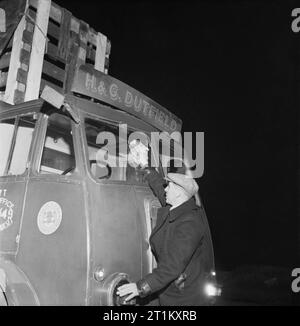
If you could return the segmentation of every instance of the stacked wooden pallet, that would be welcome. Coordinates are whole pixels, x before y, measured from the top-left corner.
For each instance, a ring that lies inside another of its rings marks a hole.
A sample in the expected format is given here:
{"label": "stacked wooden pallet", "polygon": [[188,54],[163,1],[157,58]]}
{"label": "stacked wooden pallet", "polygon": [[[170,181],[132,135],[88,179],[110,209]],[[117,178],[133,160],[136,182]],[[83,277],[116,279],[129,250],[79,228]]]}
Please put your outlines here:
{"label": "stacked wooden pallet", "polygon": [[12,38],[0,59],[0,99],[11,104],[15,104],[39,98],[38,97],[46,84],[63,93],[69,92],[76,69],[82,64],[92,64],[94,68],[105,73],[108,73],[109,58],[111,45],[106,36],[96,31],[83,21],[76,18],[67,10],[48,0],[27,0],[25,12]]}

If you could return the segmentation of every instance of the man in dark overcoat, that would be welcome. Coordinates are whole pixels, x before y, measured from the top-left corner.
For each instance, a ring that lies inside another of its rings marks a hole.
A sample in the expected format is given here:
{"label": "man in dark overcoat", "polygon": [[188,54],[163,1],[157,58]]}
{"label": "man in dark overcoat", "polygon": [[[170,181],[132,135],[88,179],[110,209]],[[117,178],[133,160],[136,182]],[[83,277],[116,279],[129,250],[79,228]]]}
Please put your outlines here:
{"label": "man in dark overcoat", "polygon": [[148,274],[136,283],[131,283],[120,286],[117,293],[121,297],[127,295],[125,300],[128,301],[137,296],[144,297],[157,292],[161,306],[185,306],[200,305],[204,304],[206,298],[203,287],[204,271],[204,266],[202,256],[203,243],[205,235],[205,216],[202,208],[196,205],[194,196],[198,190],[197,184],[193,178],[184,174],[176,173],[168,173],[167,177],[168,185],[164,187],[166,182],[155,169],[146,167],[144,170],[147,175],[146,178],[152,190],[159,200],[162,206],[158,211],[156,225],[152,232],[149,240],[152,251],[156,259],[157,265],[152,272]]}

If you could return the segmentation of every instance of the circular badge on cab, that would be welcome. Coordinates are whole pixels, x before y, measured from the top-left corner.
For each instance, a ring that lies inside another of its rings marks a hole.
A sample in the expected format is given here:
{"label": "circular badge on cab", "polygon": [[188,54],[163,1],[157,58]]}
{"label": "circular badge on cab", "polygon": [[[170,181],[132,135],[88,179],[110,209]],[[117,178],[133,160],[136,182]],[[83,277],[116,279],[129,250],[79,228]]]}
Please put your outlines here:
{"label": "circular badge on cab", "polygon": [[42,234],[48,235],[53,233],[57,230],[61,223],[62,217],[62,211],[61,207],[57,202],[53,201],[49,201],[42,206],[39,211],[37,219],[37,224],[39,229]]}

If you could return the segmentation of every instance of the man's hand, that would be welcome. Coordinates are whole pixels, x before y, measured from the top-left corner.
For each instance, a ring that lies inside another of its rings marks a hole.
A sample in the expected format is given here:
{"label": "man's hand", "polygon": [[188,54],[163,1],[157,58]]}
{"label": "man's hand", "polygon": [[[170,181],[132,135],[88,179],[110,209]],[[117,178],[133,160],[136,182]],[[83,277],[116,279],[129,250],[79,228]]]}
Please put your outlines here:
{"label": "man's hand", "polygon": [[135,168],[139,167],[143,169],[148,166],[148,154],[149,150],[148,146],[145,146],[142,142],[135,140],[134,140],[129,143],[130,152],[128,156],[128,162],[131,166]]}
{"label": "man's hand", "polygon": [[119,287],[118,287],[117,291],[117,295],[121,296],[122,297],[126,295],[128,295],[124,301],[127,302],[134,298],[134,297],[139,296],[139,292],[136,283],[127,283],[129,284],[125,284]]}

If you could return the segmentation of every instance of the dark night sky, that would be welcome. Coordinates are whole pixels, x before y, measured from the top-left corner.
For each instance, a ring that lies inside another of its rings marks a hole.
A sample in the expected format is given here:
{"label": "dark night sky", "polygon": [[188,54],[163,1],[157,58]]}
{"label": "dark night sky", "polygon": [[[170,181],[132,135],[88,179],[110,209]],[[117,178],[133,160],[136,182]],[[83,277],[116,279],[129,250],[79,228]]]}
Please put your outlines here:
{"label": "dark night sky", "polygon": [[299,245],[296,240],[300,231],[296,213],[296,141],[297,137],[296,90],[299,85],[299,66],[300,52],[294,44],[300,43],[300,36],[291,31],[291,11],[296,5],[283,1],[268,2],[264,1],[217,2],[183,1],[152,2],[148,1],[71,1],[54,1],[68,9],[77,17],[85,21],[96,30],[108,36],[112,44],[109,74],[137,89],[178,115],[183,121],[183,131],[205,131],[205,173],[199,181],[200,190],[209,220],[214,243],[217,268],[230,268],[244,264],[267,264],[296,267],[299,260]]}

